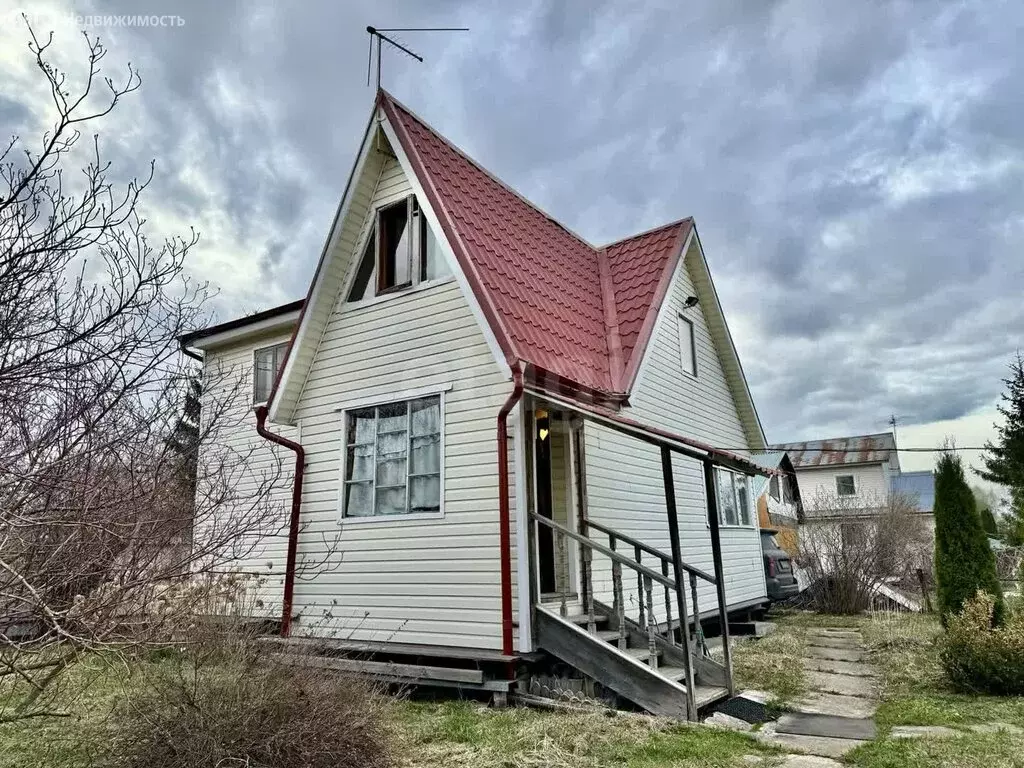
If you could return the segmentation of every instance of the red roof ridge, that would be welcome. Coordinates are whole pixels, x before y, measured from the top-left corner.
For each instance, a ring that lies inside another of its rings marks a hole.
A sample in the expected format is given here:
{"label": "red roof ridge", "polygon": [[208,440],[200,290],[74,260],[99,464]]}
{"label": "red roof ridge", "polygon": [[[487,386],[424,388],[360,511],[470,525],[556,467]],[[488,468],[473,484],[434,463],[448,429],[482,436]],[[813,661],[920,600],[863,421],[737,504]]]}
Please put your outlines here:
{"label": "red roof ridge", "polygon": [[615,246],[623,244],[631,240],[650,235],[656,232],[689,223],[693,223],[693,216],[687,216],[682,218],[658,225],[638,233],[627,236],[615,241],[610,242],[600,247],[598,250],[603,251]]}
{"label": "red roof ridge", "polygon": [[382,88],[377,94],[377,106],[387,116],[426,195],[505,356],[510,365],[517,360],[584,391],[609,395],[612,401],[627,398],[649,338],[688,234],[694,230],[691,216],[670,222],[598,248],[552,217],[485,168]]}
{"label": "red roof ridge", "polygon": [[623,354],[616,303],[616,299],[613,281],[606,251],[602,248],[597,255],[604,312],[604,318],[609,356],[609,371],[613,391],[623,391],[622,382],[624,367]]}
{"label": "red roof ridge", "polygon": [[450,148],[464,159],[505,189],[552,222],[582,244],[597,252],[601,249],[594,245],[512,187],[469,155],[428,122],[385,89],[381,87],[379,93],[418,121],[433,133]]}

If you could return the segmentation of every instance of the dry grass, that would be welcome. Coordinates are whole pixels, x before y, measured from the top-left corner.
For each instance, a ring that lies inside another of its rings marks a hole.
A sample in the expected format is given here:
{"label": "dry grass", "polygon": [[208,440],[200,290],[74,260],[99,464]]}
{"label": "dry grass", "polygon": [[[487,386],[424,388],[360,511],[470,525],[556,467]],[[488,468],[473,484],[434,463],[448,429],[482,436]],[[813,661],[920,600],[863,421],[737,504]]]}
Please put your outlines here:
{"label": "dry grass", "polygon": [[[389,708],[394,764],[402,768],[474,768],[493,765],[508,768],[609,768],[622,765],[629,768],[684,767],[736,768],[759,765],[748,756],[757,756],[765,767],[775,764],[776,753],[742,734],[633,714],[567,713],[518,708],[494,710],[473,702],[430,702],[395,701]],[[77,696],[76,718],[28,721],[0,728],[0,764],[6,768],[97,768],[103,755],[101,735],[109,731],[110,716],[121,701],[125,688],[143,683],[136,670],[95,665],[87,674],[74,673],[79,680],[101,676]]]}
{"label": "dry grass", "polygon": [[871,661],[881,675],[883,701],[875,719],[883,729],[895,725],[940,725],[954,728],[979,723],[1004,722],[1024,727],[1024,697],[975,696],[958,694],[953,690],[946,677],[940,658],[942,630],[938,620],[934,615],[899,613],[876,613],[862,631],[871,654]]}
{"label": "dry grass", "polygon": [[766,691],[772,695],[771,705],[780,709],[785,709],[807,692],[806,678],[802,663],[805,647],[805,635],[802,627],[784,623],[763,639],[740,639],[735,644],[733,652],[733,663],[737,681],[741,687]]}
{"label": "dry grass", "polygon": [[745,765],[744,756],[761,755],[763,766],[772,764],[772,753],[745,735],[635,714],[615,713],[566,713],[517,708],[498,710],[467,702],[428,704],[403,703],[396,730],[404,768],[465,768],[495,765],[510,768],[571,768],[625,766],[632,768],[653,768],[657,766],[709,766],[720,768]]}

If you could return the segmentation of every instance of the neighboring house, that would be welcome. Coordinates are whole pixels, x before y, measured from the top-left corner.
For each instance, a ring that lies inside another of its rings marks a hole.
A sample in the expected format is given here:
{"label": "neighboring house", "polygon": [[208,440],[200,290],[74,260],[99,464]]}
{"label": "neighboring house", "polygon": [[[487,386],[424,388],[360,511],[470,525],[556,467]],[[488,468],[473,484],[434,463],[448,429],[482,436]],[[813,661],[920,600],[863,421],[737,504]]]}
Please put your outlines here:
{"label": "neighboring house", "polygon": [[880,506],[888,496],[893,480],[901,471],[893,433],[876,434],[772,445],[772,450],[787,452],[795,470],[806,520],[853,515],[859,512],[869,513]]}
{"label": "neighboring house", "polygon": [[777,531],[776,539],[779,545],[793,557],[797,556],[799,549],[798,527],[802,517],[802,502],[795,469],[786,451],[769,451],[753,455],[753,460],[773,474],[757,478],[753,481],[752,490],[757,505],[759,525],[763,529],[773,529]]}
{"label": "neighboring house", "polygon": [[[360,669],[386,659],[383,676],[505,691],[550,656],[653,713],[685,717],[733,689],[730,664],[711,661],[699,633],[672,630],[695,616],[716,625],[724,610],[742,612],[765,603],[765,586],[751,484],[764,470],[744,455],[766,449],[764,436],[692,219],[683,219],[602,247],[592,246],[515,193],[382,90],[305,301],[188,334],[182,348],[202,356],[207,372],[235,370],[249,378],[257,415],[240,410],[234,446],[259,452],[268,465],[301,450],[302,483],[281,490],[282,524],[240,567],[266,577],[263,605],[280,616],[282,635],[317,638],[317,647],[374,654]],[[297,580],[296,563],[308,568]]]}

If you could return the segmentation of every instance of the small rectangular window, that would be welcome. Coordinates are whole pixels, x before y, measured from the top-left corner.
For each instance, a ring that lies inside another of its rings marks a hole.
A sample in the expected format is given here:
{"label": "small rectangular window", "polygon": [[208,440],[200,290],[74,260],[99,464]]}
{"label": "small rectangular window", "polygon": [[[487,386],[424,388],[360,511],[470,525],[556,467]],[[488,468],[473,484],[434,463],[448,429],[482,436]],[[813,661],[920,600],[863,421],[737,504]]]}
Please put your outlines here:
{"label": "small rectangular window", "polygon": [[837,495],[841,497],[856,496],[856,489],[855,480],[853,475],[841,475],[836,477],[836,485]]}
{"label": "small rectangular window", "polygon": [[345,414],[345,487],[343,497],[343,516],[350,517],[392,516],[413,513],[440,511],[441,488],[442,416],[440,395],[351,410]]}
{"label": "small rectangular window", "polygon": [[680,315],[678,329],[682,369],[685,373],[695,377],[697,376],[697,368],[694,327],[693,322],[681,316]]}
{"label": "small rectangular window", "polygon": [[769,490],[770,496],[777,501],[781,501],[780,490],[780,481],[778,475],[773,475],[770,479]]}
{"label": "small rectangular window", "polygon": [[720,468],[716,468],[715,473],[719,520],[721,526],[752,526],[753,518],[748,476]]}
{"label": "small rectangular window", "polygon": [[258,349],[254,352],[254,403],[262,403],[268,400],[281,367],[284,361],[289,344],[286,342]]}

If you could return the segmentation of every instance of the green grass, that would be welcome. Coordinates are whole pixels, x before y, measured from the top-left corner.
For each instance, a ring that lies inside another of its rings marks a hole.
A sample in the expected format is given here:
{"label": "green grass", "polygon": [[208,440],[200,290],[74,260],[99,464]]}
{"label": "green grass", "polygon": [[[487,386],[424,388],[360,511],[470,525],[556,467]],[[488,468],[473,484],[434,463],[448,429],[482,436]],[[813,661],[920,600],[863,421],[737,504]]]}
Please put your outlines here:
{"label": "green grass", "polygon": [[759,755],[769,762],[774,753],[743,734],[688,725],[633,714],[575,713],[551,712],[521,708],[494,710],[470,702],[420,703],[407,702],[398,706],[396,734],[410,768],[465,767],[487,765],[512,766],[550,766],[557,768],[624,766],[631,768],[653,768],[657,766],[709,766],[725,768],[744,765],[744,755]]}
{"label": "green grass", "polygon": [[[98,654],[72,667],[61,680],[53,709],[69,713],[69,717],[42,717],[0,724],[0,764],[6,768],[40,768],[54,766],[62,768],[85,768],[93,764],[93,756],[97,751],[96,736],[122,694],[124,684],[130,684],[129,670],[109,664]],[[9,716],[19,698],[8,690],[0,693],[0,711]]]}
{"label": "green grass", "polygon": [[1024,749],[1020,738],[1001,733],[997,734],[973,734],[954,738],[902,739],[880,740],[861,746],[846,756],[846,762],[862,768],[1016,768],[1024,767]]}

